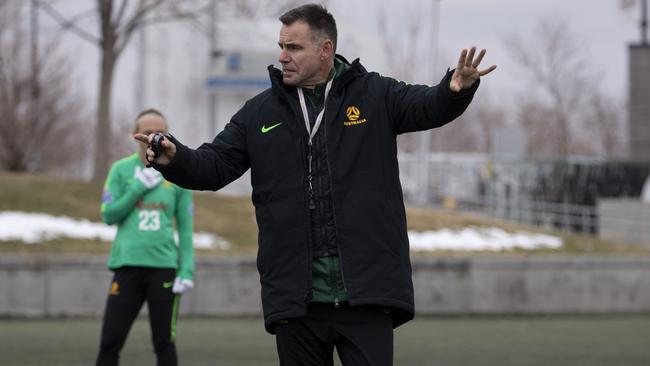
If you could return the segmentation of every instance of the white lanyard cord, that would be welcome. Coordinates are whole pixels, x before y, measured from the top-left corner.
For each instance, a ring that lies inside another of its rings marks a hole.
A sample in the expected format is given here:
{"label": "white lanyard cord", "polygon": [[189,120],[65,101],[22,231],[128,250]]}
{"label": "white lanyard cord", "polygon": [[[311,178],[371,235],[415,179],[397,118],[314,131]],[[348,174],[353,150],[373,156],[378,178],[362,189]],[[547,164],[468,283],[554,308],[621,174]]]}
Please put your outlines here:
{"label": "white lanyard cord", "polygon": [[317,117],[313,128],[310,127],[310,124],[308,112],[302,88],[298,87],[298,93],[301,107],[306,128],[309,135],[308,146],[308,174],[309,196],[309,209],[315,209],[314,194],[312,180],[313,180],[312,173],[312,150],[311,150],[313,139],[322,122],[326,106],[327,98],[333,81],[333,77],[326,85],[324,96],[323,107]]}
{"label": "white lanyard cord", "polygon": [[323,107],[317,117],[313,128],[311,128],[309,118],[307,107],[305,102],[305,98],[301,87],[297,87],[301,107],[305,123],[306,128],[309,135],[308,145],[311,146],[315,135],[322,122],[323,117],[325,111],[327,98],[332,85],[333,77],[326,85],[324,96]]}

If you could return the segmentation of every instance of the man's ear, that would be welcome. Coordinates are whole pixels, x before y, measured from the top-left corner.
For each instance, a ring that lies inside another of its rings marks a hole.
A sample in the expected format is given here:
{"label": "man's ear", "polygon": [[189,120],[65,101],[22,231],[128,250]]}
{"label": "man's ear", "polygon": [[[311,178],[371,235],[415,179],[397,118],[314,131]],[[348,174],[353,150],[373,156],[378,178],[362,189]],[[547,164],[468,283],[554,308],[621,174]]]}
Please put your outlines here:
{"label": "man's ear", "polygon": [[323,60],[330,56],[333,57],[334,46],[332,41],[328,39],[327,39],[323,42],[322,46],[321,55],[321,60]]}

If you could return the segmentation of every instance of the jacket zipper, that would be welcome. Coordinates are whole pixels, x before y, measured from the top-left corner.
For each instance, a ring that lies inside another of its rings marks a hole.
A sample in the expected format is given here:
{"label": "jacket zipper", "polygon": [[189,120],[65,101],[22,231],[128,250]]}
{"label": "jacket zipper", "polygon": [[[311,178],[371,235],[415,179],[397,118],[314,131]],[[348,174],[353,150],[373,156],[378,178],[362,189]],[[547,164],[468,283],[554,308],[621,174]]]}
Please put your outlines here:
{"label": "jacket zipper", "polygon": [[[324,205],[321,205],[316,212],[311,211],[313,215],[318,215],[318,220],[320,224],[320,228],[316,234],[319,241],[327,248],[329,247],[329,240],[327,236],[327,226],[325,216],[323,211],[325,210]],[[327,257],[329,271],[328,272],[329,286],[333,289],[332,293],[334,296],[334,307],[338,309],[340,305],[339,300],[338,284],[335,280],[334,272],[332,270],[333,263],[332,262],[331,257]],[[316,145],[324,150],[327,145],[326,134],[322,138],[318,138]],[[318,183],[317,187],[323,187],[322,179],[320,175],[317,177]],[[317,165],[321,160],[317,160]],[[340,256],[337,260],[340,262]],[[341,277],[344,275],[341,271]]]}
{"label": "jacket zipper", "polygon": [[[312,260],[311,225],[311,219],[308,214],[309,219],[307,221],[307,269],[306,286],[303,301],[306,304],[310,303],[312,287]],[[312,179],[311,174],[308,173],[308,190],[309,196],[307,204],[307,210],[309,214],[313,204],[315,208],[315,204],[313,201],[313,194]],[[285,100],[291,107],[296,117],[301,118],[302,115],[298,113],[290,97],[285,96]],[[311,150],[307,151],[308,157],[308,164],[311,165]],[[304,144],[301,143],[301,157],[305,153]],[[311,149],[311,148],[308,143],[308,149]]]}
{"label": "jacket zipper", "polygon": [[[311,240],[311,219],[307,219],[307,273],[305,293],[304,292],[303,300],[305,304],[308,304],[311,298],[312,284],[312,254],[311,249],[312,245]],[[302,118],[302,114],[297,112],[298,110],[294,104],[292,98],[286,90],[282,90],[280,94],[281,96],[290,107],[294,114],[298,119]],[[305,152],[304,146],[301,142],[301,158]],[[308,199],[307,206],[308,212],[310,212],[311,203]],[[304,165],[304,160],[301,159]],[[312,178],[308,176],[308,179]],[[310,150],[308,153],[311,154]]]}
{"label": "jacket zipper", "polygon": [[[339,308],[339,300],[338,281],[337,281],[335,282],[334,282],[332,287],[334,290],[334,304],[335,308]],[[340,259],[338,256],[336,260],[339,262],[339,266],[340,264]],[[335,279],[335,276],[331,276],[330,279],[333,280]],[[330,264],[331,265],[332,265],[331,261]]]}
{"label": "jacket zipper", "polygon": [[[322,227],[322,205],[318,212],[312,212],[317,208],[315,204],[314,198],[313,175],[312,177],[313,150],[314,148],[312,143],[308,143],[308,165],[309,173],[308,177],[309,187],[309,198],[310,218],[312,214],[318,214],[321,222],[321,229]],[[332,205],[332,213],[335,224],[334,229],[336,233],[336,221],[334,215],[334,207],[331,174],[327,149],[327,123],[325,123],[324,134],[322,141],[322,148],[326,154],[326,159],[328,170],[328,177],[330,181],[330,186]],[[335,283],[332,287],[334,290],[334,306],[337,310],[340,306],[340,303],[338,291],[338,283]],[[326,122],[327,109],[326,108],[326,100],[322,107],[326,109],[323,118]],[[345,281],[343,276],[342,267],[340,270],[344,288],[345,288]],[[339,262],[341,262],[341,256],[340,249],[337,244],[339,255]],[[324,236],[322,230],[319,230],[320,237],[322,240]],[[310,240],[312,235],[311,220],[310,220]],[[315,109],[312,109],[312,115],[316,115],[317,113]],[[317,177],[319,182],[323,178]],[[319,183],[318,187],[322,187],[322,183]],[[332,280],[330,272],[330,281]]]}
{"label": "jacket zipper", "polygon": [[[330,181],[330,188],[332,199],[332,214],[334,222],[334,229],[336,237],[340,264],[341,277],[344,289],[347,293],[347,286],[345,282],[345,278],[343,268],[343,257],[341,249],[338,243],[339,236],[337,230],[337,223],[335,211],[334,196],[334,187],[332,179],[331,167],[329,160],[329,153],[327,149],[327,120],[325,115],[323,117],[325,121],[324,133],[325,137],[325,144],[324,148],[327,156],[326,161],[328,169],[328,178]],[[306,304],[309,300],[311,289],[311,278],[312,274],[311,263],[312,258],[311,249],[311,219],[309,219],[307,225],[308,223],[308,247],[307,254],[308,252],[307,279],[307,289],[305,295],[305,302]],[[292,108],[294,115],[296,115],[300,118],[300,113],[296,114],[296,109],[292,102],[291,98],[289,96],[287,91],[284,91],[284,95],[281,94],[284,99]],[[339,306],[338,295],[335,299],[335,307]],[[325,108],[327,100],[325,102],[323,107]],[[350,298],[350,294],[348,292],[348,298]],[[308,205],[308,213],[309,211],[309,203]]]}
{"label": "jacket zipper", "polygon": [[[325,141],[324,148],[326,155],[326,160],[328,171],[328,178],[330,182],[330,190],[332,205],[332,215],[334,223],[334,229],[340,265],[341,278],[343,285],[344,291],[348,292],[343,268],[343,254],[341,248],[338,243],[339,243],[339,237],[338,233],[337,226],[335,203],[335,192],[334,185],[332,179],[332,170],[331,170],[329,154],[327,143],[328,142],[327,135],[328,127],[328,123],[324,123],[324,133]],[[335,299],[335,307],[338,308],[339,306],[338,295]],[[327,122],[326,115],[325,114],[323,117]],[[347,293],[349,300],[351,294]],[[324,113],[327,114],[327,109]]]}

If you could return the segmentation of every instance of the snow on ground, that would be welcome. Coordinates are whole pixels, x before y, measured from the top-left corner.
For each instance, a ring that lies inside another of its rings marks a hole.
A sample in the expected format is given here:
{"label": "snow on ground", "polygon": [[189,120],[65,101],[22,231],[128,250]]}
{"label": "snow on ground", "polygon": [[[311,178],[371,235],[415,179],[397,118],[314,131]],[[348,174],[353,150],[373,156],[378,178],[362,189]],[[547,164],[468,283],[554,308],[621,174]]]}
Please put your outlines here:
{"label": "snow on ground", "polygon": [[[412,251],[456,250],[463,251],[469,251],[527,249],[549,248],[556,249],[562,247],[562,239],[554,236],[523,232],[510,233],[498,228],[467,228],[456,231],[445,229],[434,231],[408,233]],[[111,242],[115,234],[116,227],[98,223],[61,216],[53,216],[46,214],[5,211],[0,213],[0,241],[17,240],[30,244],[61,237],[85,239],[96,239]],[[218,236],[208,233],[194,233],[194,247],[203,249],[218,248],[226,250],[230,248],[230,244]]]}
{"label": "snow on ground", "polygon": [[[110,226],[103,223],[92,222],[84,219],[80,220],[64,216],[55,216],[39,213],[30,213],[10,211],[2,211],[0,215],[0,241],[16,240],[31,244],[62,237],[81,239],[97,239],[102,241],[111,242],[116,234],[116,226]],[[208,233],[199,232],[194,234],[194,247],[201,249],[217,248],[226,250],[230,248],[230,244],[218,236]]]}
{"label": "snow on ground", "polygon": [[490,227],[492,228],[467,228],[462,230],[456,231],[445,229],[436,231],[420,232],[408,232],[410,245],[412,251],[457,250],[475,251],[488,250],[511,250],[516,248],[529,250],[544,248],[557,249],[561,247],[563,243],[561,238],[555,236],[523,232],[510,233],[498,228]]}

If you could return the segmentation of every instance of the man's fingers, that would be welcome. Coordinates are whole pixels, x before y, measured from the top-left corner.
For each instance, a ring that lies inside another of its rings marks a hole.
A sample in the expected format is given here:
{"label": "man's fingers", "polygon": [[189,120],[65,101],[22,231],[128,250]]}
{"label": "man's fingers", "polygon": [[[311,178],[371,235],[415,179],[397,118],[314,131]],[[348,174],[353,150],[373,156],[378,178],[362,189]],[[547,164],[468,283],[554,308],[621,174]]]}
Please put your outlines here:
{"label": "man's fingers", "polygon": [[460,55],[458,62],[457,69],[461,69],[464,67],[467,54],[467,49],[463,49]]}
{"label": "man's fingers", "polygon": [[137,133],[133,135],[134,139],[135,139],[146,144],[150,144],[150,136],[141,133]]}
{"label": "man's fingers", "polygon": [[471,48],[467,57],[465,61],[465,66],[468,67],[472,66],[472,64],[476,49],[476,47],[471,47]]}
{"label": "man's fingers", "polygon": [[155,155],[152,149],[148,148],[146,151],[146,156],[148,161],[153,162],[155,159]]}
{"label": "man's fingers", "polygon": [[174,144],[170,141],[167,139],[165,139],[161,141],[161,145],[165,151],[166,150],[174,147]]}
{"label": "man's fingers", "polygon": [[481,49],[478,56],[474,61],[472,64],[472,66],[477,69],[482,60],[486,52],[486,50],[485,49]]}
{"label": "man's fingers", "polygon": [[495,65],[493,65],[488,68],[481,71],[479,71],[479,76],[483,76],[491,72],[496,69],[497,66]]}

